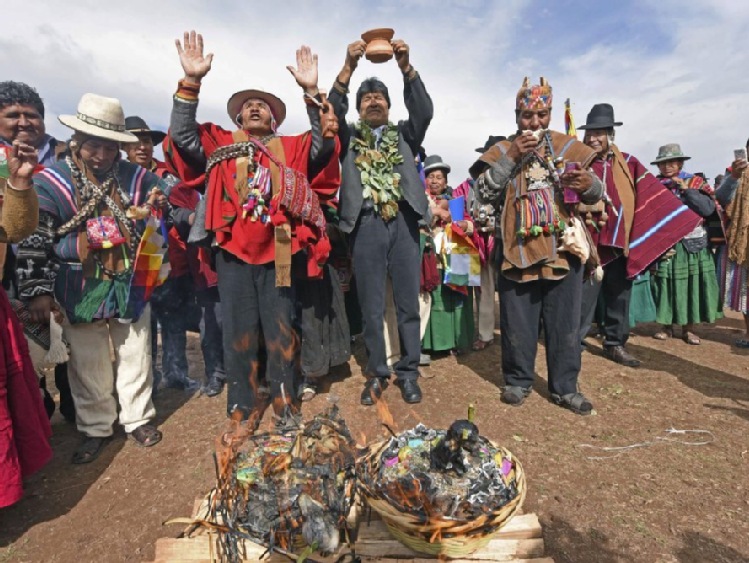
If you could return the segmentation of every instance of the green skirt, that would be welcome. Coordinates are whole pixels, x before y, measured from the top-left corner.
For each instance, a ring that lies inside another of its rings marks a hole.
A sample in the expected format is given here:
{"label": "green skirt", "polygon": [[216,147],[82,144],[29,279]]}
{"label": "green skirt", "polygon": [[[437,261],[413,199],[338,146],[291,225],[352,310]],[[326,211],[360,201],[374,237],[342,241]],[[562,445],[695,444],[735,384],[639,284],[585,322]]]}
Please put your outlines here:
{"label": "green skirt", "polygon": [[707,248],[695,253],[689,253],[680,242],[675,248],[676,252],[675,256],[660,262],[653,278],[653,295],[657,309],[656,322],[665,325],[677,324],[682,325],[697,323],[711,323],[723,316],[720,310],[718,285],[715,270],[715,265],[710,252]]}
{"label": "green skirt", "polygon": [[629,326],[633,327],[640,323],[647,323],[656,321],[656,307],[651,286],[651,277],[650,272],[646,270],[635,279],[632,286],[629,310]]}
{"label": "green skirt", "polygon": [[436,351],[445,351],[454,349],[469,350],[473,341],[474,330],[473,307],[473,300],[470,290],[467,296],[454,291],[447,286],[441,285],[431,293],[432,301],[429,322],[422,343],[422,349]]}

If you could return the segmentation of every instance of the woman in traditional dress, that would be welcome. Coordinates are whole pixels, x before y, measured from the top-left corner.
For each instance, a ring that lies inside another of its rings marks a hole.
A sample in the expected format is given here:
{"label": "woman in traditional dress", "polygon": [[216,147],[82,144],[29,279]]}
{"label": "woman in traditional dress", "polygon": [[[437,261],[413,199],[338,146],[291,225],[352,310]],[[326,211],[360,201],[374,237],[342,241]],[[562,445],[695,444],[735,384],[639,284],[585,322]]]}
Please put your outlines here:
{"label": "woman in traditional dress", "polygon": [[[690,345],[700,345],[700,339],[694,332],[694,325],[703,322],[712,323],[722,316],[719,307],[719,293],[714,262],[708,248],[707,232],[703,221],[659,262],[653,278],[653,289],[656,306],[656,321],[663,326],[653,337],[663,341],[672,337],[674,323],[682,326],[681,338]],[[667,187],[688,207],[704,219],[715,213],[715,203],[710,185],[702,178],[683,171],[683,163],[692,157],[685,156],[679,145],[674,143],[661,146],[657,158],[651,164],[657,165],[660,171],[658,178]]]}
{"label": "woman in traditional dress", "polygon": [[[440,271],[440,285],[431,293],[432,301],[429,321],[422,343],[422,348],[433,352],[448,351],[456,355],[468,350],[473,342],[474,327],[472,295],[467,285],[459,285],[445,282],[445,264],[438,260]],[[469,237],[473,234],[473,222],[469,219],[465,219],[452,222],[448,209],[448,203],[453,197],[453,191],[447,184],[447,176],[451,168],[437,155],[430,155],[425,161],[424,171],[426,178],[427,193],[434,216],[433,227],[435,238],[443,240],[443,244],[447,244],[445,227],[448,223],[452,223],[452,236]]]}
{"label": "woman in traditional dress", "polygon": [[[721,282],[724,305],[743,314],[745,323],[745,334],[734,343],[738,348],[749,348],[749,303],[747,297],[747,287],[749,283],[749,176],[746,172],[747,168],[747,160],[745,154],[743,158],[736,158],[731,167],[730,174],[726,175],[716,192],[716,198],[725,209],[730,222],[727,229],[726,244],[720,252],[720,270],[718,278]],[[749,150],[749,140],[747,140],[747,150]]]}
{"label": "woman in traditional dress", "polygon": [[[27,342],[21,325],[12,310],[5,291],[0,286],[0,509],[19,501],[23,493],[22,480],[45,465],[53,457],[49,441],[51,429],[43,404],[37,377],[30,358]],[[38,200],[31,179],[37,164],[37,154],[34,148],[20,141],[15,141],[11,147],[0,149],[0,192],[3,196],[0,200],[0,252],[4,252],[7,243],[17,242],[34,232],[38,222]]]}

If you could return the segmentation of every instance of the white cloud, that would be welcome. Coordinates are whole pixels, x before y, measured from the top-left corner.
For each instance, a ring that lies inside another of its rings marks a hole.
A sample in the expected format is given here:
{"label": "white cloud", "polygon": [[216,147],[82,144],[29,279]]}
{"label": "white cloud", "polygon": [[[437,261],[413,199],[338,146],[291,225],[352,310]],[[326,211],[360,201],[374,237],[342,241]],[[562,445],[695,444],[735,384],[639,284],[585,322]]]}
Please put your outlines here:
{"label": "white cloud", "polygon": [[[207,48],[215,53],[214,68],[204,83],[199,118],[229,126],[224,105],[231,92],[254,85],[271,89],[287,102],[289,116],[282,132],[298,133],[307,125],[300,92],[285,66],[294,63],[294,50],[304,42],[320,55],[320,86],[328,89],[343,62],[346,46],[368,28],[389,26],[412,47],[412,62],[422,76],[435,104],[435,116],[424,144],[429,152],[438,153],[453,166],[452,184],[458,183],[477,154],[472,151],[489,135],[513,132],[514,95],[524,75],[545,75],[555,88],[554,127],[563,128],[562,100],[571,96],[578,125],[593,103],[611,102],[624,126],[618,133],[619,145],[648,163],[660,144],[677,141],[694,157],[691,168],[713,175],[731,159],[732,149],[742,145],[749,134],[749,118],[740,98],[749,86],[748,62],[742,40],[749,17],[749,6],[731,1],[685,3],[667,0],[658,4],[632,2],[630,23],[655,21],[664,40],[660,51],[642,33],[626,37],[612,21],[588,21],[584,4],[563,13],[556,2],[458,0],[450,2],[275,2],[132,1],[124,3],[38,1],[3,8],[4,21],[23,21],[23,25],[5,27],[0,43],[5,79],[21,80],[35,86],[46,101],[49,132],[65,139],[70,133],[56,121],[56,114],[73,112],[82,93],[89,91],[120,98],[127,114],[138,113],[153,126],[167,126],[173,92],[181,72],[173,41],[184,29],[197,28],[205,35]],[[377,75],[390,86],[393,120],[406,117],[401,95],[402,81],[394,63],[375,65],[364,61],[353,78],[353,90],[365,76]],[[549,23],[562,17],[571,20],[567,35],[547,33]],[[610,27],[606,41],[592,39],[603,25]]]}

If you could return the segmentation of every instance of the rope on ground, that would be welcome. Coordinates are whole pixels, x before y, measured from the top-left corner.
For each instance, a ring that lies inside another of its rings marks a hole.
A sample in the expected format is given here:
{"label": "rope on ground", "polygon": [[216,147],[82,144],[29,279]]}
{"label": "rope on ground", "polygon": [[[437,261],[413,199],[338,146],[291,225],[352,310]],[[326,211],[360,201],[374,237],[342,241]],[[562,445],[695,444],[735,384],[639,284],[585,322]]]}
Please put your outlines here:
{"label": "rope on ground", "polygon": [[635,449],[653,446],[662,443],[676,444],[690,446],[702,446],[707,445],[716,441],[715,437],[712,431],[700,429],[676,429],[672,427],[664,431],[670,435],[674,435],[699,434],[709,436],[708,440],[690,441],[668,436],[658,436],[651,440],[646,441],[624,446],[601,446],[589,444],[578,444],[577,447],[582,448],[594,449],[604,452],[608,452],[612,455],[596,456],[585,456],[590,460],[599,460],[612,459]]}

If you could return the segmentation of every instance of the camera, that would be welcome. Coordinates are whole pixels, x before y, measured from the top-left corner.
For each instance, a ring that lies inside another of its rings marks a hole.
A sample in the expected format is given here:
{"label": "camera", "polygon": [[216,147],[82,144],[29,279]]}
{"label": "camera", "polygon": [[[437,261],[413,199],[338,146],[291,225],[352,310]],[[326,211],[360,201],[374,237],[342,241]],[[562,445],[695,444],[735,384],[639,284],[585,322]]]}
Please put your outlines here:
{"label": "camera", "polygon": [[494,232],[496,228],[496,210],[492,204],[482,204],[477,207],[474,218],[476,226],[480,232]]}

